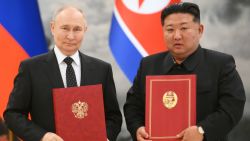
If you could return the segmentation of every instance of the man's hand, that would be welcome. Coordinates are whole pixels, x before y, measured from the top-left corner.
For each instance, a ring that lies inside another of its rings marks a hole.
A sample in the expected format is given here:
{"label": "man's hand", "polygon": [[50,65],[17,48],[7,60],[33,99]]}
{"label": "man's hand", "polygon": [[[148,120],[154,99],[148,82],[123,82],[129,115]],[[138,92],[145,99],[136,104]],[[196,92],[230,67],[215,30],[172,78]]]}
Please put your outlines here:
{"label": "man's hand", "polygon": [[198,126],[192,126],[188,128],[187,128],[177,135],[177,137],[182,139],[182,141],[202,141],[204,137],[203,134],[199,133],[197,127]]}
{"label": "man's hand", "polygon": [[42,141],[63,141],[63,139],[57,135],[51,132],[47,132],[43,137],[41,140]]}
{"label": "man's hand", "polygon": [[7,135],[3,134],[5,135],[0,135],[0,141],[8,141],[8,139]]}
{"label": "man's hand", "polygon": [[137,141],[147,141],[147,140],[149,137],[148,133],[145,131],[145,127],[143,126],[141,127],[139,127],[136,132],[136,135]]}

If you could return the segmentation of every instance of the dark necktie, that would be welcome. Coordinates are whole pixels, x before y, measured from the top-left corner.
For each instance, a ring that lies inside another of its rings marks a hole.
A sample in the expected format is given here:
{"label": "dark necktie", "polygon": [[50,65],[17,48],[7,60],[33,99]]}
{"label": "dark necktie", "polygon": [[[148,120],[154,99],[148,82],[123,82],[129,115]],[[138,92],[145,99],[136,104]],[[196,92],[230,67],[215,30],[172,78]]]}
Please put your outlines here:
{"label": "dark necktie", "polygon": [[66,57],[64,60],[64,61],[67,65],[66,72],[66,77],[67,87],[72,87],[77,86],[76,78],[74,70],[71,64],[72,64],[73,60],[71,57]]}

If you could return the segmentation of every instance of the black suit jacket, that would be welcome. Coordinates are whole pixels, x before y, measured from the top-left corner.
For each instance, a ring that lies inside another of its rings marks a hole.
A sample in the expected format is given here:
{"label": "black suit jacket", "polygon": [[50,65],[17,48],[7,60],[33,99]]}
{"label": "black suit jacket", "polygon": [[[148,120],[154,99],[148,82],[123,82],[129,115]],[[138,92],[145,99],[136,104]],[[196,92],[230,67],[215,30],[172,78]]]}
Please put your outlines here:
{"label": "black suit jacket", "polygon": [[[17,135],[26,141],[39,141],[46,132],[55,132],[52,93],[52,88],[62,88],[64,87],[56,57],[54,51],[23,61],[20,65],[18,74],[15,79],[14,83],[14,87],[9,99],[7,107],[4,113],[4,118],[9,128]],[[102,61],[80,53],[81,69],[81,86],[85,85],[102,84],[103,88],[104,107],[105,113],[107,136],[110,141],[115,141],[121,127],[122,119],[117,100],[111,65]],[[27,119],[29,112],[32,120]]]}
{"label": "black suit jacket", "polygon": [[[236,69],[235,62],[232,56],[199,47],[195,52],[185,60],[182,64],[186,69],[188,74],[196,74],[197,78],[197,125],[201,125],[205,131],[205,140],[210,141],[223,141],[227,140],[227,135],[231,129],[235,126],[242,117],[245,101],[245,93],[241,79]],[[175,64],[170,53],[168,52],[165,52],[147,57],[142,60],[136,77],[132,86],[127,94],[127,99],[124,107],[124,111],[127,127],[131,134],[134,140],[136,140],[136,131],[140,126],[144,126],[145,121],[145,77],[148,75],[167,75]]]}

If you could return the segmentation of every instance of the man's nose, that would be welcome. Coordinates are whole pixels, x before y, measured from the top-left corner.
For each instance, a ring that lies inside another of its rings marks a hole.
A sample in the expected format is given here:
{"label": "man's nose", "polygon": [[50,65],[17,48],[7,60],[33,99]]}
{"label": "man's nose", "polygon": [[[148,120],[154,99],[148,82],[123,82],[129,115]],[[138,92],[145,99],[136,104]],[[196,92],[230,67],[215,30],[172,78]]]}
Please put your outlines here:
{"label": "man's nose", "polygon": [[176,30],[174,33],[174,39],[177,40],[181,39],[181,31],[180,30]]}
{"label": "man's nose", "polygon": [[67,35],[67,38],[70,39],[74,39],[74,33],[71,31],[69,31]]}

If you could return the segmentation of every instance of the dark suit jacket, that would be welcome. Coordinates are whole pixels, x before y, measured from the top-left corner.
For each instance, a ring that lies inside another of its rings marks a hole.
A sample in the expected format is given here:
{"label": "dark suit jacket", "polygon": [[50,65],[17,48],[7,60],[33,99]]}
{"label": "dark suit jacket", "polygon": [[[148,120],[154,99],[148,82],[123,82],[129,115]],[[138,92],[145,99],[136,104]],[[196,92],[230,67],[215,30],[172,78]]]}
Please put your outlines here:
{"label": "dark suit jacket", "polygon": [[[205,131],[205,140],[210,141],[223,141],[227,140],[227,135],[231,129],[235,126],[242,117],[245,100],[245,94],[242,82],[240,77],[236,70],[235,62],[232,56],[199,47],[196,51],[183,62],[184,67],[187,69],[187,74],[196,74],[197,78],[197,124],[202,126]],[[168,75],[174,64],[171,54],[168,52],[165,52],[147,57],[142,60],[136,77],[132,86],[127,94],[127,99],[124,107],[124,111],[127,127],[131,134],[134,140],[136,140],[136,131],[140,126],[144,126],[145,110],[145,77],[148,75]]]}
{"label": "dark suit jacket", "polygon": [[[64,87],[56,57],[54,51],[23,61],[20,65],[18,74],[15,79],[13,90],[9,98],[7,108],[4,113],[4,118],[9,128],[17,135],[26,141],[39,141],[46,132],[55,132],[53,104],[52,97],[52,88],[62,88]],[[104,106],[106,122],[107,136],[110,141],[115,141],[121,127],[122,119],[117,100],[111,65],[102,61],[80,53],[81,67],[81,85],[102,84],[103,88]],[[32,120],[27,119],[29,112]]]}

